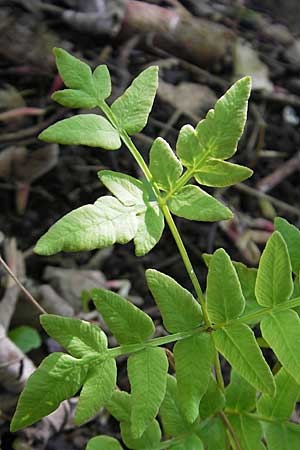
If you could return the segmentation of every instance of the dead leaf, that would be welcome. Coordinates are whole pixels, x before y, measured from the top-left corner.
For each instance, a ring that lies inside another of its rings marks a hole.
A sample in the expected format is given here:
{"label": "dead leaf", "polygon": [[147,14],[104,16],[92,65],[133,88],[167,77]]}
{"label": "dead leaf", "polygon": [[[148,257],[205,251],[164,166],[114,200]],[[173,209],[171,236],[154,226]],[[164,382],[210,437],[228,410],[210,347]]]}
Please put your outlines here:
{"label": "dead leaf", "polygon": [[52,67],[54,62],[52,55],[52,48],[58,45],[59,40],[53,31],[49,31],[44,21],[36,20],[35,14],[29,13],[23,13],[13,14],[10,8],[1,7],[0,14],[0,28],[1,40],[0,55],[4,60],[8,60],[14,65],[18,66],[23,65],[27,65],[49,70],[49,66]]}
{"label": "dead leaf", "polygon": [[40,108],[28,107],[19,107],[21,108],[16,108],[10,109],[2,113],[0,113],[0,122],[10,121],[14,121],[22,119],[23,117],[30,116],[39,116],[44,114],[44,110]]}
{"label": "dead leaf", "polygon": [[106,283],[105,276],[101,271],[95,270],[66,269],[57,267],[47,266],[44,273],[43,278],[52,285],[52,286],[76,312],[78,312],[82,309],[81,294],[83,290],[88,291],[93,288],[106,288]]}
{"label": "dead leaf", "polygon": [[8,84],[6,84],[3,89],[0,89],[0,109],[3,110],[10,110],[12,109],[25,107],[26,105],[25,101],[22,95],[15,87]]}
{"label": "dead leaf", "polygon": [[52,144],[34,151],[30,151],[24,147],[18,146],[12,146],[7,148],[0,153],[0,177],[16,182],[24,182],[30,184],[37,179],[49,171],[58,163],[59,148],[56,144]]}
{"label": "dead leaf", "polygon": [[74,310],[71,305],[60,296],[51,286],[47,284],[42,285],[37,287],[35,295],[40,305],[50,314],[54,314],[63,316],[67,316],[71,317],[74,316]]}
{"label": "dead leaf", "polygon": [[186,113],[199,114],[204,113],[214,105],[217,99],[215,94],[208,86],[190,82],[183,82],[177,85],[174,85],[160,80],[159,84],[158,93],[161,99],[171,104],[175,109]]}
{"label": "dead leaf", "polygon": [[238,249],[245,260],[252,265],[257,265],[261,256],[261,252],[258,244],[265,244],[271,234],[274,230],[270,228],[271,223],[269,221],[262,219],[256,219],[237,213],[233,219],[229,221],[224,221],[219,224],[220,227],[232,241]]}
{"label": "dead leaf", "polygon": [[234,58],[233,65],[234,63],[234,74],[233,78],[236,80],[245,76],[250,75],[252,79],[252,90],[263,90],[269,92],[273,90],[273,85],[269,78],[269,70],[267,66],[261,61],[254,48],[250,44],[245,42],[241,40],[237,40],[235,47]]}
{"label": "dead leaf", "polygon": [[16,190],[16,207],[18,214],[23,214],[26,208],[31,184],[58,164],[59,148],[57,144],[52,144],[33,151],[29,151],[25,147],[17,146],[11,146],[4,150],[0,154],[0,177],[15,183],[17,187]]}
{"label": "dead leaf", "polygon": [[19,167],[23,165],[27,155],[27,149],[24,147],[16,146],[12,146],[3,150],[0,154],[0,178],[10,179],[14,177],[14,173],[15,174]]}
{"label": "dead leaf", "polygon": [[[14,314],[19,295],[21,289],[16,284],[14,280],[7,274],[5,281],[5,285],[6,289],[0,301],[0,325],[4,327],[5,330],[7,330],[10,324],[13,314]],[[4,238],[3,247],[4,258],[14,274],[16,275],[19,280],[23,280],[25,276],[25,268],[23,256],[21,252],[17,248],[17,244],[14,238],[10,239]]]}
{"label": "dead leaf", "polygon": [[19,165],[16,169],[15,176],[17,179],[17,181],[22,181],[26,182],[30,184],[34,181],[42,176],[56,166],[58,162],[59,152],[59,147],[55,144],[51,144],[34,151],[27,152],[23,167]]}
{"label": "dead leaf", "polygon": [[298,67],[300,64],[300,39],[298,39],[286,50],[284,55],[288,62]]}

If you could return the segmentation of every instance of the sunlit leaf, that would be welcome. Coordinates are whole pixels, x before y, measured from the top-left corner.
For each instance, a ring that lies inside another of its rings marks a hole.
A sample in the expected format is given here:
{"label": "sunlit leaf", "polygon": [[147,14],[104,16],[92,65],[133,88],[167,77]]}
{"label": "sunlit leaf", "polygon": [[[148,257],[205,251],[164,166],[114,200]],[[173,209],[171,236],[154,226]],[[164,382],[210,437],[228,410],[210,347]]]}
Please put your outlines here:
{"label": "sunlit leaf", "polygon": [[294,273],[299,273],[300,269],[300,230],[293,225],[287,222],[284,218],[276,217],[275,220],[275,229],[281,234],[285,241],[287,246],[291,262],[292,268]]}
{"label": "sunlit leaf", "polygon": [[246,167],[216,159],[212,158],[205,162],[205,164],[196,172],[194,176],[198,183],[204,185],[214,187],[224,187],[232,185],[243,181],[248,178],[253,174],[252,170]]}
{"label": "sunlit leaf", "polygon": [[225,402],[225,397],[220,387],[213,376],[211,375],[206,393],[204,395],[201,400],[200,405],[199,411],[201,419],[205,419],[215,414],[224,408]]}
{"label": "sunlit leaf", "polygon": [[286,420],[290,418],[295,407],[295,404],[298,398],[300,391],[300,386],[295,381],[293,377],[282,367],[275,376],[276,388],[276,394],[273,398],[266,394],[262,394],[257,403],[257,410],[260,415],[280,420]]}
{"label": "sunlit leaf", "polygon": [[87,445],[86,450],[122,450],[122,448],[118,441],[112,437],[106,436],[100,435],[102,436],[97,436],[89,440]]}
{"label": "sunlit leaf", "polygon": [[91,296],[96,307],[109,327],[113,334],[120,344],[126,344],[142,342],[148,338],[154,333],[155,328],[151,319],[147,314],[119,295],[110,291],[102,289],[91,289]]}
{"label": "sunlit leaf", "polygon": [[160,239],[164,228],[164,216],[157,202],[150,199],[151,192],[149,185],[138,180],[128,175],[116,172],[105,170],[98,173],[101,180],[108,189],[126,206],[135,206],[137,211],[137,229],[134,238],[135,250],[136,256],[142,256],[148,253],[157,243]]}
{"label": "sunlit leaf", "polygon": [[109,71],[106,65],[99,65],[94,71],[92,77],[93,75],[93,79],[95,91],[97,99],[102,100],[104,100],[111,95],[111,80],[110,76]]}
{"label": "sunlit leaf", "polygon": [[55,56],[56,60],[56,64],[59,72],[66,86],[72,89],[80,89],[92,95],[94,94],[94,87],[91,68],[85,63],[79,59],[70,54],[63,49],[59,48],[54,48],[53,52]]}
{"label": "sunlit leaf", "polygon": [[153,143],[150,152],[150,170],[153,177],[153,181],[157,184],[159,188],[163,190],[168,191],[172,188],[182,173],[183,168],[180,162],[177,158],[167,142],[163,139],[159,137]]}
{"label": "sunlit leaf", "polygon": [[252,331],[246,324],[235,324],[219,329],[212,334],[218,351],[223,355],[239,375],[247,380],[256,390],[267,393],[272,396],[275,392],[275,383],[271,372],[263,356]]}
{"label": "sunlit leaf", "polygon": [[231,425],[240,444],[242,450],[265,450],[265,447],[262,442],[262,436],[263,434],[260,422],[250,417],[240,414],[236,415],[231,415],[229,418]]}
{"label": "sunlit leaf", "polygon": [[85,379],[87,372],[86,368],[79,363],[76,359],[68,355],[61,353],[54,353],[45,358],[37,370],[30,376],[20,397],[19,398],[17,408],[11,423],[11,431],[16,431],[32,424],[56,410],[62,401],[75,395],[82,385]]}
{"label": "sunlit leaf", "polygon": [[141,131],[145,126],[147,122],[149,114],[151,110],[158,85],[158,67],[152,66],[145,70],[135,78],[129,87],[111,106],[111,110],[118,120],[119,126],[126,130],[128,134],[135,134]]}
{"label": "sunlit leaf", "polygon": [[99,177],[102,182],[118,200],[126,206],[134,206],[139,205],[143,206],[145,202],[144,197],[148,195],[145,191],[143,183],[139,180],[126,174],[109,170],[103,170],[97,173]]}
{"label": "sunlit leaf", "polygon": [[[202,169],[211,158],[223,160],[232,156],[236,151],[238,142],[243,131],[246,119],[248,98],[249,98],[251,82],[250,77],[245,77],[234,84],[217,102],[214,110],[210,110],[207,114],[205,119],[199,122],[195,130],[190,125],[186,125],[181,129],[177,143],[177,153],[183,164],[194,173]],[[233,169],[232,174],[234,170],[236,175],[237,169]]]}
{"label": "sunlit leaf", "polygon": [[176,215],[190,220],[205,221],[213,222],[212,221],[226,220],[232,218],[232,214],[230,210],[220,202],[195,185],[187,185],[174,194],[168,201],[168,205],[172,213]]}
{"label": "sunlit leaf", "polygon": [[207,389],[210,380],[212,365],[214,357],[214,348],[212,339],[210,334],[204,333],[177,342],[173,348],[176,370],[177,387],[179,404],[183,412],[186,419],[189,423],[193,423],[199,415],[199,407],[200,401]]}
{"label": "sunlit leaf", "polygon": [[109,247],[115,243],[127,243],[134,237],[137,229],[136,211],[134,207],[126,207],[116,199],[110,196],[100,197],[93,205],[85,205],[71,212],[66,215],[52,226],[45,235],[40,238],[35,247],[35,252],[44,255],[51,255],[63,251],[78,251]]}
{"label": "sunlit leaf", "polygon": [[83,387],[81,391],[79,401],[77,406],[74,420],[76,424],[81,424],[94,416],[110,399],[115,388],[117,372],[116,363],[115,359],[110,358],[100,363],[96,362],[93,366],[89,368]]}
{"label": "sunlit leaf", "polygon": [[106,336],[97,325],[78,319],[49,314],[45,314],[40,316],[41,323],[46,332],[71,354],[76,358],[82,358],[90,354],[100,354],[105,352],[107,348],[107,340]]}
{"label": "sunlit leaf", "polygon": [[124,391],[115,390],[112,395],[108,402],[106,402],[105,406],[114,418],[121,422],[124,421],[129,422],[131,415],[131,395]]}
{"label": "sunlit leaf", "polygon": [[137,216],[138,225],[137,226],[137,230],[134,237],[135,251],[136,256],[142,256],[148,253],[159,241],[162,235],[164,228],[164,216],[157,202],[155,201],[150,201],[146,203],[146,209],[142,213]]}
{"label": "sunlit leaf", "polygon": [[251,82],[250,77],[245,77],[235,83],[217,102],[214,110],[210,110],[207,114],[206,118],[199,123],[196,128],[197,136],[199,140],[199,145],[203,152],[207,152],[213,157],[222,159],[226,159],[232,156],[236,151],[238,141],[242,134],[246,119],[248,98],[250,94]]}
{"label": "sunlit leaf", "polygon": [[217,249],[213,255],[210,261],[207,282],[207,289],[206,293],[208,314],[210,319],[213,323],[225,323],[236,318],[242,314],[245,306],[245,302],[238,276],[229,256],[227,254],[224,249]]}
{"label": "sunlit leaf", "polygon": [[46,142],[52,142],[67,145],[84,145],[92,147],[99,147],[108,150],[116,150],[120,148],[121,143],[118,131],[110,124],[107,119],[99,115],[93,114],[82,114],[59,121],[45,129],[39,136],[40,139]]}
{"label": "sunlit leaf", "polygon": [[261,257],[258,270],[255,291],[258,303],[263,306],[267,307],[274,306],[287,301],[291,296],[293,288],[293,284],[291,272],[291,266],[289,257],[287,247],[280,233],[278,232],[274,232],[268,241]]}
{"label": "sunlit leaf", "polygon": [[181,286],[174,280],[170,277],[158,271],[149,268],[146,272],[146,278],[148,286],[161,312],[165,328],[171,333],[188,330],[195,327],[199,326],[202,321],[202,317],[201,308],[198,302],[194,298],[191,293]]}
{"label": "sunlit leaf", "polygon": [[256,400],[256,389],[250,384],[234,370],[232,368],[231,373],[230,383],[227,387],[225,392],[226,398],[226,407],[232,410],[235,410],[239,412],[246,411],[250,411],[255,408]]}
{"label": "sunlit leaf", "polygon": [[168,375],[167,378],[167,384],[166,393],[163,401],[160,408],[160,415],[162,422],[164,431],[166,435],[172,436],[176,436],[185,433],[189,431],[191,426],[186,420],[180,408],[177,396],[177,382],[175,377]]}
{"label": "sunlit leaf", "polygon": [[51,97],[53,100],[62,105],[69,108],[80,108],[91,109],[95,107],[97,103],[95,97],[90,95],[84,91],[79,89],[65,89],[54,92]]}
{"label": "sunlit leaf", "polygon": [[267,443],[268,445],[268,450],[299,450],[300,432],[300,428],[298,424],[286,423],[264,423],[263,426]]}
{"label": "sunlit leaf", "polygon": [[294,378],[296,382],[300,384],[300,355],[299,351],[300,343],[300,319],[297,313],[291,310],[287,310],[276,313],[269,314],[262,320],[260,325],[263,338],[264,338],[272,349],[283,366],[290,375]]}
{"label": "sunlit leaf", "polygon": [[140,438],[157,414],[164,397],[166,389],[168,362],[165,352],[162,348],[155,347],[149,348],[129,356],[127,365],[128,371],[128,375],[131,387],[131,398],[132,402],[131,421],[132,434],[135,439]]}
{"label": "sunlit leaf", "polygon": [[156,448],[160,441],[161,437],[161,432],[159,424],[157,420],[153,419],[147,427],[141,436],[137,438],[133,433],[131,424],[128,422],[121,422],[120,426],[122,439],[128,448],[138,450],[152,449]]}

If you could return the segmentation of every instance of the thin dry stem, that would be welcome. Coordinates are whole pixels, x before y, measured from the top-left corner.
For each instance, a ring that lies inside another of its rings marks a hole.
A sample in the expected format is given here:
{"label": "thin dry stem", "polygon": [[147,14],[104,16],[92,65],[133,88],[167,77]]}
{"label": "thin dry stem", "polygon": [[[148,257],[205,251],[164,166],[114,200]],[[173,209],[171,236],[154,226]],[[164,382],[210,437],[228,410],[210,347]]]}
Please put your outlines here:
{"label": "thin dry stem", "polygon": [[47,314],[47,313],[44,308],[40,306],[38,302],[36,301],[32,295],[25,287],[17,277],[6,263],[0,255],[0,262],[3,266],[6,271],[13,279],[20,288],[25,295],[28,300],[36,307],[41,314]]}

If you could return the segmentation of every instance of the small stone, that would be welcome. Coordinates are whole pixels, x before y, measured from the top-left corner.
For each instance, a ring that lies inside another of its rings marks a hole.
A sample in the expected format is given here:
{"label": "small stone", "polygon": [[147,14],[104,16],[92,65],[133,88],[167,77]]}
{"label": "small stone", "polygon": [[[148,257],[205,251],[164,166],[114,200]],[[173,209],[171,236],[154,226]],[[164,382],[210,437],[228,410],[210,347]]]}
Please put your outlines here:
{"label": "small stone", "polygon": [[290,125],[296,126],[299,125],[300,121],[300,119],[298,115],[296,113],[295,109],[288,105],[286,106],[285,106],[282,113],[284,122],[289,124]]}
{"label": "small stone", "polygon": [[286,85],[289,91],[295,94],[300,95],[300,79],[298,78],[292,78],[288,80]]}
{"label": "small stone", "polygon": [[289,45],[293,43],[293,37],[287,27],[281,24],[268,24],[262,31],[264,37],[273,41],[275,40],[277,42],[283,45]]}
{"label": "small stone", "polygon": [[287,61],[293,64],[300,65],[300,39],[296,40],[295,40],[294,44],[293,44],[287,49],[285,53],[285,57]]}

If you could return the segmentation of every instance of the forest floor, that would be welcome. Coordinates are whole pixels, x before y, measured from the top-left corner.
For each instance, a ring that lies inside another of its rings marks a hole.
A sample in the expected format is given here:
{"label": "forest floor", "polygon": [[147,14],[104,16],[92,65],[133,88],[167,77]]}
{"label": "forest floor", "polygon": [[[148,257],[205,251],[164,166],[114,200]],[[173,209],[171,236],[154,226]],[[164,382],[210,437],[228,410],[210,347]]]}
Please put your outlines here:
{"label": "forest floor", "polygon": [[[107,168],[140,177],[136,164],[125,148],[115,152],[80,147],[47,145],[37,139],[38,133],[56,120],[73,115],[72,111],[55,104],[50,97],[62,84],[55,67],[52,48],[58,46],[67,49],[93,66],[107,64],[111,72],[113,84],[113,97],[117,97],[140,71],[153,63],[160,67],[160,86],[147,127],[133,139],[146,160],[153,138],[163,136],[174,149],[178,132],[185,123],[197,124],[236,78],[249,74],[253,76],[254,87],[250,102],[247,125],[234,161],[252,168],[255,175],[242,185],[216,190],[209,189],[235,212],[233,221],[211,224],[175,219],[200,280],[204,284],[207,270],[200,254],[211,253],[218,247],[224,247],[233,258],[250,266],[256,265],[265,242],[272,231],[274,216],[284,217],[299,227],[300,223],[300,39],[294,24],[294,14],[286,12],[280,17],[268,2],[175,0],[146,2],[147,6],[159,6],[196,26],[205,28],[206,38],[196,44],[192,38],[189,47],[180,34],[170,36],[171,30],[159,29],[154,19],[143,16],[139,23],[123,2],[107,2],[117,7],[107,12],[107,21],[99,25],[82,25],[80,17],[68,22],[61,12],[68,7],[88,16],[88,9],[106,2],[83,2],[72,0],[49,2],[0,1],[0,226],[2,251],[10,252],[12,240],[18,249],[17,256],[23,264],[22,281],[45,304],[51,302],[41,287],[49,286],[57,302],[61,297],[67,311],[77,317],[98,320],[94,312],[81,302],[81,291],[100,286],[120,291],[152,316],[161,331],[159,314],[146,287],[144,270],[151,267],[167,273],[187,288],[191,286],[170,233],[166,230],[159,244],[146,256],[136,259],[132,243],[98,251],[42,257],[34,254],[33,247],[39,237],[56,221],[66,213],[84,204],[91,203],[107,192],[97,177],[97,171]],[[23,448],[45,448],[49,450],[83,449],[87,440],[95,434],[108,433],[118,435],[118,426],[106,412],[101,412],[97,418],[79,429],[70,425],[46,441],[27,435],[20,436],[28,447],[21,447],[9,432],[9,412],[2,415],[0,403],[0,449],[5,450]],[[35,326],[42,337],[42,345],[27,355],[37,366],[46,354],[58,347],[38,329],[35,311],[20,298],[7,328],[12,329],[21,325]],[[125,363],[120,361],[119,387],[128,389]],[[6,288],[6,273],[0,268],[3,296]],[[145,3],[130,1],[132,7],[144,7]],[[295,13],[300,16],[299,7],[295,1]]]}

